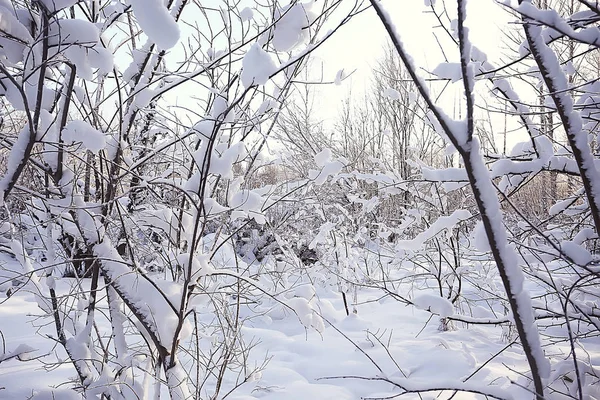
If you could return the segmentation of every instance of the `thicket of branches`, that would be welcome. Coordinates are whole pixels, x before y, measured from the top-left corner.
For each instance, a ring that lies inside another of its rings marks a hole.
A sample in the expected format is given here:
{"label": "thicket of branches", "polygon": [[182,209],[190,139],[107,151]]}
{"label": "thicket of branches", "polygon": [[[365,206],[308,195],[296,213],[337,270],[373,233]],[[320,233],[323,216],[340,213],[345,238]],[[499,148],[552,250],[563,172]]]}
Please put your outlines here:
{"label": "thicket of branches", "polygon": [[[360,288],[374,288],[403,303],[437,314],[441,331],[479,325],[498,326],[508,343],[520,347],[529,367],[518,382],[538,400],[557,395],[583,400],[592,394],[599,375],[585,346],[597,339],[600,326],[597,243],[600,226],[600,176],[598,172],[598,54],[600,9],[594,1],[578,0],[501,5],[519,24],[510,34],[511,53],[501,65],[494,65],[469,41],[467,1],[426,2],[447,61],[426,75],[414,63],[383,4],[374,0],[250,4],[222,1],[211,7],[199,1],[0,0],[0,65],[2,173],[0,191],[3,204],[0,248],[7,261],[0,266],[0,289],[10,296],[22,289],[33,293],[58,343],[80,378],[73,388],[90,398],[130,399],[164,391],[173,399],[221,398],[255,377],[259,368],[246,362],[252,347],[240,333],[244,320],[277,308],[297,315],[307,329],[325,329],[314,295],[294,290],[296,281],[333,285],[343,298],[347,313],[356,312]],[[334,127],[318,122],[306,70],[311,53],[360,12],[375,12],[390,38],[365,96],[348,98]],[[437,98],[448,87],[458,87],[458,115],[449,116]],[[471,391],[499,399],[498,392],[457,382],[451,389]],[[508,150],[509,124],[525,140]],[[399,394],[440,390],[435,386],[411,390],[396,383]],[[74,277],[77,287],[65,295],[61,282]]]}

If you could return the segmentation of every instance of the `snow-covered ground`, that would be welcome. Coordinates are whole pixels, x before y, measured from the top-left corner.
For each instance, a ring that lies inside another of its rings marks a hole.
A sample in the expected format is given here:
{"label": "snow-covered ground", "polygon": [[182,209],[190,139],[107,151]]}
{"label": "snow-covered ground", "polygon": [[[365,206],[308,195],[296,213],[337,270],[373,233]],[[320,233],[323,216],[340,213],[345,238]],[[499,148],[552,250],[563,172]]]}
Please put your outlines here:
{"label": "snow-covered ground", "polygon": [[[295,315],[276,305],[265,314],[254,316],[250,309],[242,310],[242,317],[247,317],[243,330],[244,343],[255,343],[247,363],[249,371],[268,362],[262,370],[253,374],[227,398],[234,400],[267,399],[318,400],[333,399],[390,398],[403,392],[393,381],[410,389],[462,387],[467,390],[483,391],[505,398],[530,398],[528,394],[510,383],[510,379],[518,379],[518,372],[527,369],[519,346],[508,347],[500,327],[476,328],[459,328],[444,332],[438,331],[439,317],[413,307],[403,305],[388,297],[382,299],[378,289],[362,289],[358,291],[357,313],[346,316],[341,296],[330,289],[317,288],[317,307],[326,322],[323,332],[305,328]],[[71,398],[75,393],[67,391],[76,379],[76,373],[68,362],[61,346],[47,336],[56,336],[51,318],[39,318],[41,312],[32,294],[21,291],[9,298],[2,294],[0,308],[0,324],[6,356],[23,344],[35,349],[22,356],[23,360],[13,358],[0,362],[0,399],[25,399],[36,393],[35,399],[51,399],[50,391],[55,391],[55,399]],[[454,391],[404,395],[406,399],[450,398]],[[64,279],[56,287],[60,295],[76,289],[76,280]],[[453,399],[473,399],[484,397],[466,392],[458,392]],[[233,377],[226,377],[224,387],[233,387]]]}

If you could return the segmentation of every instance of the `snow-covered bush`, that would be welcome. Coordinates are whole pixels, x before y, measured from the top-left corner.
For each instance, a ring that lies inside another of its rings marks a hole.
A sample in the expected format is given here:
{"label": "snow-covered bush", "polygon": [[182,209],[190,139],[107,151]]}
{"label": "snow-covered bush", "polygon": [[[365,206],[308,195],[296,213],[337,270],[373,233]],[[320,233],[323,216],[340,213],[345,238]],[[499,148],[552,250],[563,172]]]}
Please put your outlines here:
{"label": "snow-covered bush", "polygon": [[[326,17],[335,25],[346,21],[356,10],[333,12],[328,6],[297,2],[287,7],[272,1],[241,8],[222,1],[223,8],[206,8],[201,2],[148,0],[0,1],[0,91],[7,109],[16,109],[10,134],[3,138],[0,201],[9,214],[1,221],[10,254],[21,269],[0,274],[0,287],[33,292],[44,316],[55,324],[53,336],[74,368],[78,382],[71,385],[88,398],[144,398],[166,392],[174,399],[216,397],[249,379],[248,349],[239,333],[244,319],[239,304],[253,295],[252,287],[261,285],[249,266],[231,247],[231,239],[248,225],[264,226],[270,188],[252,181],[253,173],[267,163],[262,154],[270,126],[275,122],[279,105],[288,97],[291,83],[315,48],[330,36],[320,32]],[[56,293],[72,281],[74,293]]]}

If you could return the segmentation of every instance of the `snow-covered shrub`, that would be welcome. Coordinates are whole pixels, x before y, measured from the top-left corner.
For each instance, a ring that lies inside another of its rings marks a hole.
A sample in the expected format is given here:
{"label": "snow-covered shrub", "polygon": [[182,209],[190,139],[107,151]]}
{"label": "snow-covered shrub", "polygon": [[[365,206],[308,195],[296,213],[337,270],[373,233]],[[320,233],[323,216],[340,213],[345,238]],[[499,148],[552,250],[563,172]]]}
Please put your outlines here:
{"label": "snow-covered shrub", "polygon": [[[281,8],[276,1],[254,5],[253,11],[266,18],[252,18],[253,9],[211,9],[208,14],[200,2],[147,0],[58,1],[53,0],[0,2],[0,90],[6,110],[14,110],[10,133],[3,137],[1,156],[0,201],[9,214],[2,226],[17,271],[2,266],[1,287],[14,283],[34,294],[46,322],[55,327],[53,338],[71,363],[77,382],[70,385],[87,397],[123,399],[159,396],[163,390],[174,399],[217,397],[245,382],[249,350],[240,335],[242,303],[256,301],[254,289],[261,285],[251,263],[233,250],[232,239],[242,229],[266,231],[264,210],[270,203],[271,188],[251,181],[252,173],[269,162],[263,157],[268,125],[274,125],[278,107],[288,98],[291,85],[313,50],[330,36],[320,33],[325,17],[343,22],[353,12],[328,10],[326,5],[295,5]],[[271,251],[254,242],[254,258],[265,258]]]}

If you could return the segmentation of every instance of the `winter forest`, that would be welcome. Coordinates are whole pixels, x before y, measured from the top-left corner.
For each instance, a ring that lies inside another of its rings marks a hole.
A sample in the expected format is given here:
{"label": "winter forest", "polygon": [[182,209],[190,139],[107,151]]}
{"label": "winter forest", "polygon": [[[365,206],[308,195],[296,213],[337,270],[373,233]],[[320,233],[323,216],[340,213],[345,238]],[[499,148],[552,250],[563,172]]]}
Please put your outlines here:
{"label": "winter forest", "polygon": [[399,399],[600,400],[600,4],[593,0],[0,0],[0,399],[56,400],[95,399],[316,400]]}

